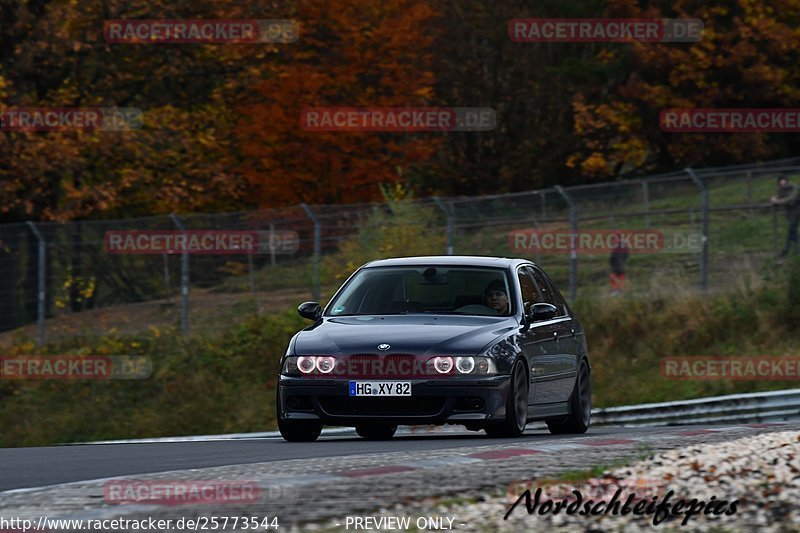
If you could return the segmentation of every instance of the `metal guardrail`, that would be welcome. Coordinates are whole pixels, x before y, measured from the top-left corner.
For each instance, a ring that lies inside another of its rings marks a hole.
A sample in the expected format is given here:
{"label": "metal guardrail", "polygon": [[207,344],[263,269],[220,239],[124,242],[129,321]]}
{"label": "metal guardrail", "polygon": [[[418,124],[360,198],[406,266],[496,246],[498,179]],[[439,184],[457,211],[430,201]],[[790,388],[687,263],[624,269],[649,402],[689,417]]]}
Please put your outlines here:
{"label": "metal guardrail", "polygon": [[[800,419],[800,389],[729,395],[680,401],[592,409],[591,426],[659,426],[726,423],[765,422],[778,422]],[[116,440],[74,443],[66,443],[61,445],[153,443],[260,439],[279,439],[281,434],[277,431],[261,432]],[[423,426],[411,427],[404,426],[397,430],[399,434],[435,434],[461,431],[450,426],[427,427]],[[356,437],[354,428],[324,428],[322,435]],[[528,430],[547,430],[544,422],[532,422],[527,425]]]}
{"label": "metal guardrail", "polygon": [[727,423],[775,422],[800,419],[800,389],[785,390],[731,395],[680,401],[645,404],[594,409],[592,413],[592,425],[651,426]]}

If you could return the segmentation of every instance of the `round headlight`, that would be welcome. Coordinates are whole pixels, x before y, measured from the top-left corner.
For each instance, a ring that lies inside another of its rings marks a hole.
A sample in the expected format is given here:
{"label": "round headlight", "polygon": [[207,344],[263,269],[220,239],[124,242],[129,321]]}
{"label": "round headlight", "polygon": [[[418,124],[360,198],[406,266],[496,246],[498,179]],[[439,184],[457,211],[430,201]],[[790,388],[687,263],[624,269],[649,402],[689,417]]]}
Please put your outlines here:
{"label": "round headlight", "polygon": [[477,367],[478,373],[486,374],[489,370],[489,360],[485,358],[480,358],[477,363]]}
{"label": "round headlight", "polygon": [[297,366],[300,371],[305,374],[311,373],[314,369],[316,365],[315,362],[315,358],[312,356],[300,356],[297,361]]}
{"label": "round headlight", "polygon": [[472,372],[475,367],[475,362],[474,358],[470,357],[456,357],[456,366],[457,370],[461,373],[468,373]]}
{"label": "round headlight", "polygon": [[325,374],[330,373],[334,369],[336,361],[334,357],[316,357],[316,367],[320,372]]}
{"label": "round headlight", "polygon": [[445,356],[443,357],[435,357],[433,361],[434,367],[436,371],[443,374],[448,373],[452,370],[453,366],[453,361],[452,357]]}

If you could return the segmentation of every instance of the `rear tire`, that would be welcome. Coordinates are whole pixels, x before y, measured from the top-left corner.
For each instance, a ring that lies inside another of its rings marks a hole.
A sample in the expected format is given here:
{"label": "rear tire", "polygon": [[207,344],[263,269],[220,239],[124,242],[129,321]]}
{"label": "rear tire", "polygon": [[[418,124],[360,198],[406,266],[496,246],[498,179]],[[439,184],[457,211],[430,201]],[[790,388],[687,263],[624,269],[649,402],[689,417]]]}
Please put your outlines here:
{"label": "rear tire", "polygon": [[588,364],[584,358],[581,362],[573,391],[570,398],[570,414],[566,417],[555,419],[546,420],[547,426],[552,434],[581,434],[586,432],[590,426],[591,410],[591,384]]}
{"label": "rear tire", "polygon": [[377,424],[363,424],[355,426],[356,433],[363,438],[369,440],[390,440],[394,435],[397,429],[397,425]]}
{"label": "rear tire", "polygon": [[312,442],[317,440],[321,433],[322,428],[322,424],[314,421],[296,420],[284,420],[282,417],[282,410],[280,402],[280,394],[279,391],[276,400],[278,427],[282,437],[288,442]]}
{"label": "rear tire", "polygon": [[485,428],[486,433],[489,437],[502,438],[520,437],[524,432],[527,421],[528,393],[528,378],[522,361],[518,359],[512,370],[506,404],[506,416],[502,422],[488,424]]}

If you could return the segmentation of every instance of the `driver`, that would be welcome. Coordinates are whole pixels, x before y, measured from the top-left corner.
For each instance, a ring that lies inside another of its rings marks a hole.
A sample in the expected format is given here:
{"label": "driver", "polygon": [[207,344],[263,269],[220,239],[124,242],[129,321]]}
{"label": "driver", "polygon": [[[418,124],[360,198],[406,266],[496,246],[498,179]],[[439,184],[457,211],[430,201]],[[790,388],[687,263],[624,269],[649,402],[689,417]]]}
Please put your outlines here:
{"label": "driver", "polygon": [[503,315],[508,313],[509,307],[509,301],[505,284],[502,279],[496,279],[488,284],[485,290],[485,297],[486,305],[495,310],[498,314]]}

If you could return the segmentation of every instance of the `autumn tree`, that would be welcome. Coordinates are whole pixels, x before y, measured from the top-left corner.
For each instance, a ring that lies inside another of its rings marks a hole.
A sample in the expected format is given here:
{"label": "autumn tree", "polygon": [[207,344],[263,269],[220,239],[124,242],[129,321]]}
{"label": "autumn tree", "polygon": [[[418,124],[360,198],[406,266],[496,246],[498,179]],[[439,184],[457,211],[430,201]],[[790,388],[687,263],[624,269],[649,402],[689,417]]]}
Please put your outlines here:
{"label": "autumn tree", "polygon": [[[223,6],[211,0],[171,2],[164,1],[78,0],[71,2],[42,0],[25,2],[0,1],[0,111],[10,108],[51,107],[136,107],[144,113],[144,128],[130,132],[66,131],[34,132],[0,131],[0,222],[41,221],[110,218],[164,214],[174,212],[235,209],[246,195],[244,181],[235,169],[241,164],[234,139],[235,111],[228,103],[241,86],[258,77],[264,59],[275,54],[276,44],[117,44],[106,42],[103,33],[104,21],[112,19],[248,18],[282,18],[282,7],[254,0]],[[21,281],[27,294],[35,294],[37,243],[23,225],[25,238],[4,235],[5,249],[18,254],[21,243],[27,242],[28,268]],[[75,280],[83,277],[81,226],[75,226],[73,253],[55,257]],[[2,293],[12,315],[15,304],[14,289],[20,281],[13,275],[3,277]],[[35,299],[27,299],[28,318],[35,314]],[[74,311],[81,308],[75,296],[70,304]],[[9,263],[20,264],[19,256],[8,257]]]}
{"label": "autumn tree", "polygon": [[646,8],[633,0],[615,0],[608,5],[608,17],[699,18],[704,24],[703,39],[695,43],[640,43],[604,48],[597,56],[597,60],[608,66],[608,71],[617,73],[603,83],[585,87],[574,98],[575,132],[583,145],[570,156],[569,164],[591,180],[604,180],[627,174],[640,174],[695,165],[733,164],[796,154],[799,143],[796,135],[781,133],[665,133],[659,126],[659,113],[667,108],[773,108],[796,107],[800,93],[800,35],[796,30],[800,22],[800,2],[793,0],[729,0],[712,4],[696,0],[651,3]]}
{"label": "autumn tree", "polygon": [[372,108],[426,107],[432,101],[434,77],[430,48],[436,15],[429,2],[414,0],[352,2],[347,0],[300,0],[296,5],[295,17],[300,24],[300,37],[296,43],[285,46],[253,93],[240,100],[239,109],[243,115],[238,135],[246,161],[243,168],[261,206],[307,203],[343,203],[380,199],[380,184],[396,183],[406,173],[435,154],[437,135],[410,133],[321,131],[305,130],[300,126],[303,109],[327,107]]}

